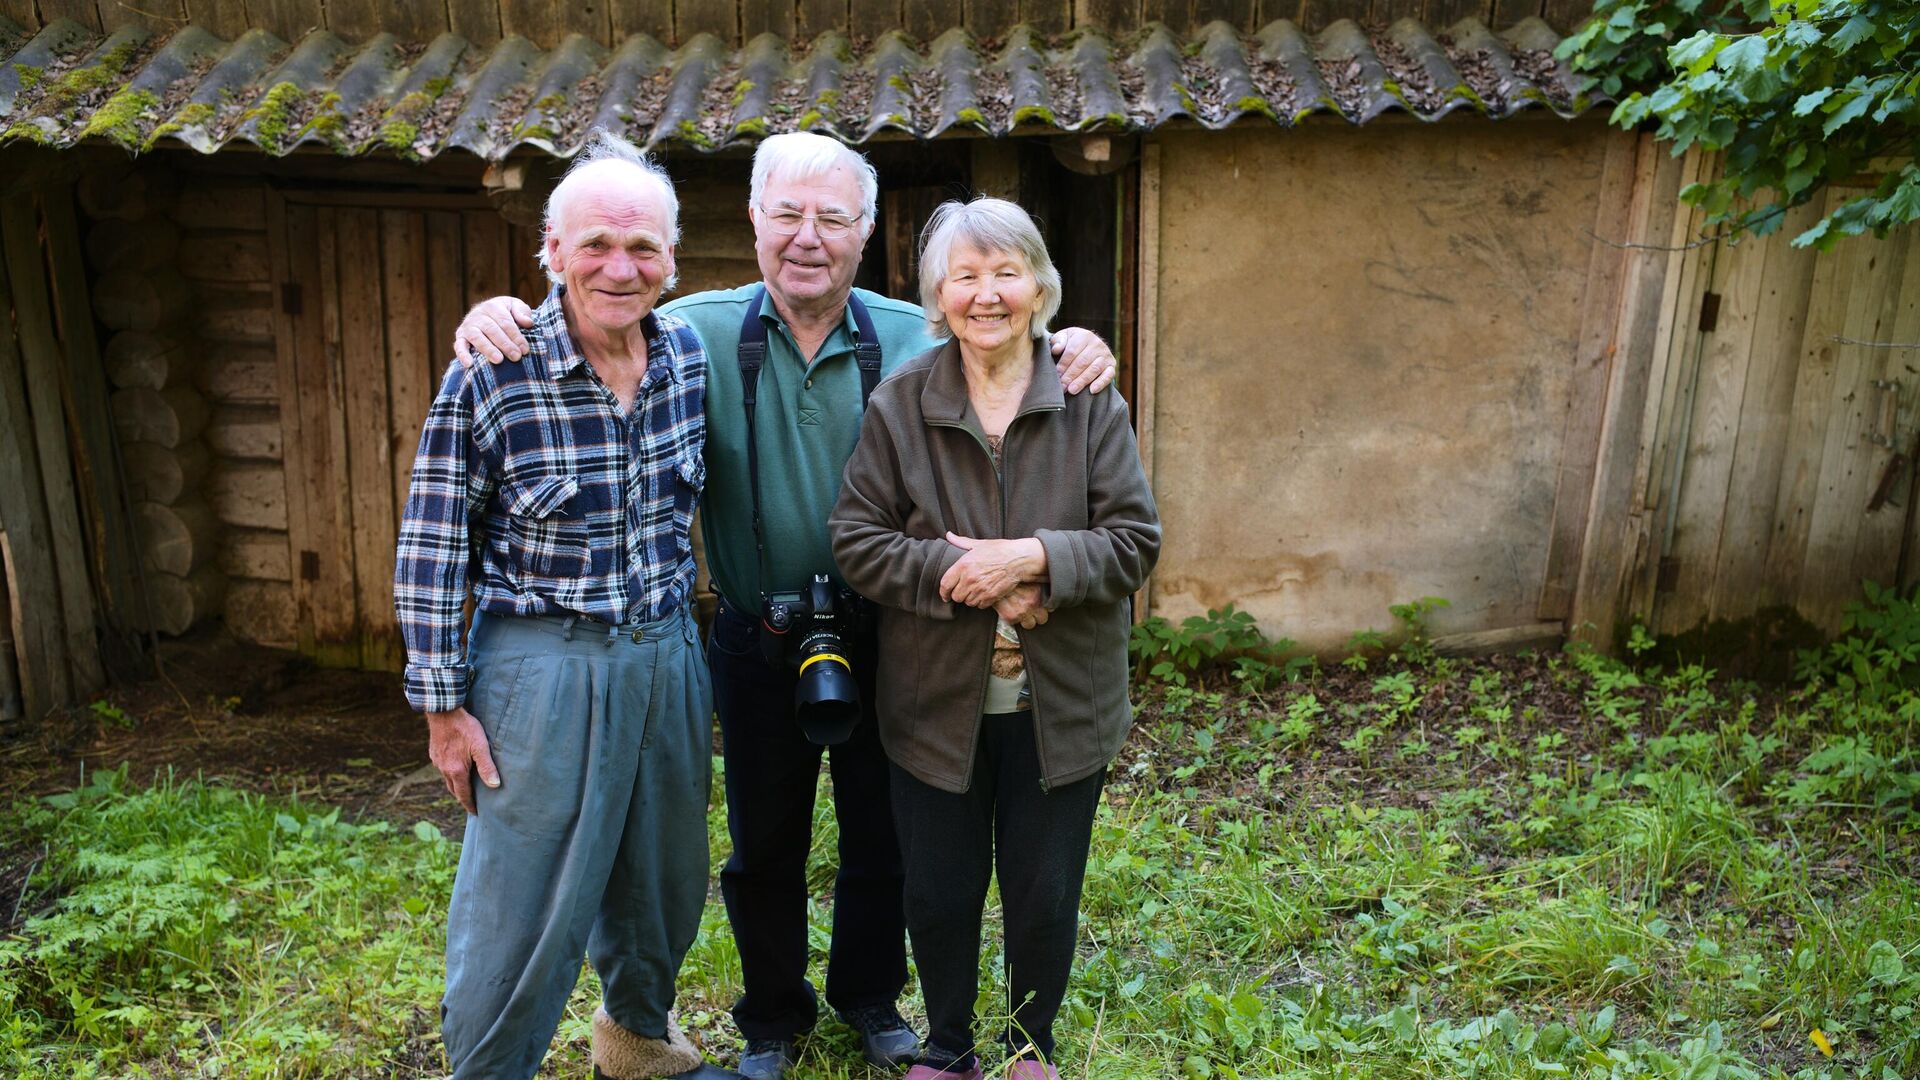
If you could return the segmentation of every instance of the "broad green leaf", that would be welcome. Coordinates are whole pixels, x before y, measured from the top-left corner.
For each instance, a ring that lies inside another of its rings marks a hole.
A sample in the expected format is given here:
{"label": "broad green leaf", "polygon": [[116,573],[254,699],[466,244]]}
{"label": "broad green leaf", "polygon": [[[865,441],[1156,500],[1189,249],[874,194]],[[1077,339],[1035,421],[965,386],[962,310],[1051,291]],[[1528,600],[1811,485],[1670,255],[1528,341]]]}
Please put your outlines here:
{"label": "broad green leaf", "polygon": [[1668,49],[1668,60],[1676,70],[1697,74],[1712,65],[1717,54],[1728,46],[1729,39],[1703,31]]}
{"label": "broad green leaf", "polygon": [[1876,29],[1872,19],[1863,13],[1854,15],[1838,30],[1834,32],[1828,42],[1828,46],[1833,52],[1843,53],[1871,37]]}
{"label": "broad green leaf", "polygon": [[1898,950],[1890,943],[1884,940],[1876,940],[1868,949],[1866,958],[1869,975],[1873,981],[1882,985],[1892,985],[1901,981],[1905,973],[1904,963]]}
{"label": "broad green leaf", "polygon": [[1827,86],[1803,95],[1796,102],[1793,108],[1793,115],[1797,117],[1805,117],[1835,93],[1836,87]]}
{"label": "broad green leaf", "polygon": [[1871,98],[1856,94],[1833,110],[1822,126],[1822,134],[1829,138],[1842,127],[1865,114],[1871,102]]}

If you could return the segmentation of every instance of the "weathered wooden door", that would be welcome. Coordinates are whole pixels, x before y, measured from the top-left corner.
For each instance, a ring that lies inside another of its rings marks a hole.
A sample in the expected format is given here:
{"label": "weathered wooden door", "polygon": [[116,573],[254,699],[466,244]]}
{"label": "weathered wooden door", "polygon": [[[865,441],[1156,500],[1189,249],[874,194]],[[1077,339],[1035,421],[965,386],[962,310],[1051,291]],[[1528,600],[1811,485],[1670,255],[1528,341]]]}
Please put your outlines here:
{"label": "weathered wooden door", "polygon": [[423,420],[446,367],[453,328],[470,302],[509,291],[525,296],[541,291],[532,231],[511,227],[479,197],[285,192],[269,201],[276,279],[281,285],[277,331],[290,543],[300,650],[326,664],[398,669],[405,660],[391,604],[397,529]]}
{"label": "weathered wooden door", "polygon": [[[1790,240],[1858,190],[1842,188],[1791,214],[1777,234],[1732,245],[1722,242],[1679,250],[1665,322],[1666,356],[1657,358],[1649,414],[1655,416],[1644,491],[1647,534],[1633,608],[1659,633],[1681,633],[1714,621],[1742,619],[1768,608],[1791,608],[1826,633],[1838,631],[1846,604],[1861,597],[1861,581],[1908,584],[1915,577],[1915,467],[1920,431],[1920,230],[1909,227],[1882,240],[1852,238],[1825,252],[1790,246]],[[1692,233],[1704,227],[1695,212]]]}

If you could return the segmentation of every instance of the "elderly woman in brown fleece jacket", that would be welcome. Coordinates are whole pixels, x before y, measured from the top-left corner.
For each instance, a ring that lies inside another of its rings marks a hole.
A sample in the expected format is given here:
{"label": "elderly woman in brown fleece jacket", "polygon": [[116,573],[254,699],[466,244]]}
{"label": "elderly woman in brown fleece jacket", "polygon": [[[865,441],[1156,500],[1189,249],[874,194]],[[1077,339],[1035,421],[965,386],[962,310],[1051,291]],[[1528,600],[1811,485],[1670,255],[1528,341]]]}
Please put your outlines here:
{"label": "elderly woman in brown fleece jacket", "polygon": [[1161,537],[1154,502],[1138,456],[1125,403],[1117,394],[1064,395],[1052,373],[1045,326],[1060,306],[1060,280],[1031,217],[1011,202],[984,198],[940,206],[926,230],[920,268],[922,302],[934,334],[949,340],[901,368],[874,392],[832,521],[836,557],[846,582],[881,606],[879,709],[882,741],[894,767],[892,795],[906,868],[905,911],[930,1024],[926,1057],[907,1080],[982,1076],[972,1029],[982,911],[990,877],[997,865],[1004,915],[1013,1061],[1005,1075],[1018,1080],[1055,1079],[1053,1025],[1067,982],[1077,931],[1077,910],[1094,816],[1105,774],[1132,721],[1127,693],[1129,600],[1156,560]]}

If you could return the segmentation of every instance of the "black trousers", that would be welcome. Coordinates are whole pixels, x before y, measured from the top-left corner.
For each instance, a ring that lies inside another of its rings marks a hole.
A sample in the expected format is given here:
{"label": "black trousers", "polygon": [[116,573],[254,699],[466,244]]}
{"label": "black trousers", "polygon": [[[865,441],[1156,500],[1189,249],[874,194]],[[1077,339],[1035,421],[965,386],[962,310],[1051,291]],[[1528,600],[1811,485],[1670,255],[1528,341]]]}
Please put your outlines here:
{"label": "black trousers", "polygon": [[865,715],[848,742],[826,749],[805,740],[792,713],[796,676],[786,666],[772,667],[761,658],[757,619],[731,610],[723,601],[717,612],[707,652],[722,737],[731,855],[721,873],[722,892],[742,965],[744,992],[732,1010],[737,1027],[747,1039],[790,1039],[812,1028],[817,1016],[816,992],[807,978],[807,860],[822,750],[828,754],[839,832],[839,864],[834,891],[832,935],[827,967],[826,999],[838,1011],[896,1002],[907,981],[900,851],[891,813],[888,766],[873,718],[875,643],[851,643]]}
{"label": "black trousers", "polygon": [[970,790],[959,795],[934,788],[894,766],[893,797],[906,867],[906,917],[929,1021],[927,1064],[942,1067],[971,1057],[983,907],[990,877],[997,867],[1004,920],[1006,975],[1013,1023],[1004,1035],[1011,1051],[1031,1043],[1047,1059],[1054,1051],[1053,1025],[1063,998],[1075,950],[1079,903],[1094,820],[1105,772],[1043,792],[1030,712],[984,716]]}

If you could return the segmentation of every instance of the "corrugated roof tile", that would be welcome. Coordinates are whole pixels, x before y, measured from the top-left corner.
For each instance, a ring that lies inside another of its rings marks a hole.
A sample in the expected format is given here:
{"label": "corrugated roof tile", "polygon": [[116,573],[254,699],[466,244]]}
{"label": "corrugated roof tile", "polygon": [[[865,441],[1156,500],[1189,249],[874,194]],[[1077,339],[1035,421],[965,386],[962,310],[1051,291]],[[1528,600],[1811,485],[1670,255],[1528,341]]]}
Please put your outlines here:
{"label": "corrugated roof tile", "polygon": [[1593,104],[1579,80],[1551,56],[1559,38],[1538,18],[1496,34],[1472,18],[1436,33],[1411,18],[1371,31],[1344,19],[1311,36],[1282,19],[1247,37],[1216,21],[1187,42],[1156,23],[1120,42],[1083,30],[1049,40],[1023,25],[986,44],[956,28],[923,47],[895,30],[857,49],[842,34],[824,33],[803,49],[767,34],[734,52],[704,33],[674,51],[641,34],[614,51],[576,34],[548,52],[517,36],[483,49],[449,33],[427,43],[403,42],[386,33],[357,45],[317,30],[293,46],[257,29],[228,44],[193,26],[158,35],[130,26],[104,38],[71,21],[59,20],[32,34],[0,18],[0,141],[23,140],[59,147],[102,138],[136,150],[176,141],[205,154],[238,138],[276,156],[315,144],[345,155],[384,151],[422,160],[455,148],[497,160],[523,147],[570,156],[594,127],[607,127],[649,146],[667,144],[714,150],[790,130],[817,130],[856,143],[879,137],[1060,131],[1144,131],[1186,122],[1210,129],[1260,121],[1291,127],[1322,111],[1358,125],[1396,108],[1428,122],[1465,108],[1496,119],[1538,106],[1569,118]]}

